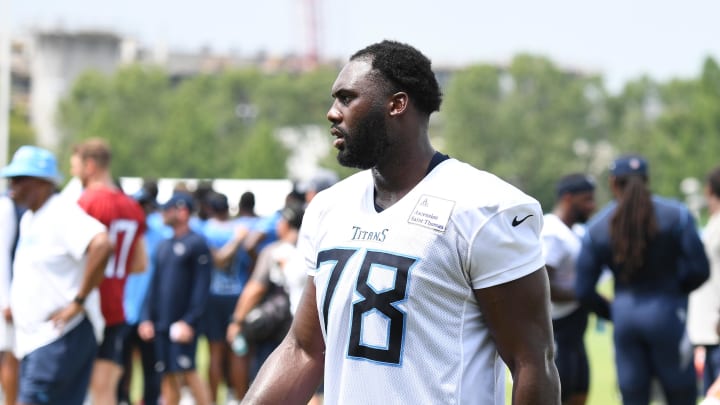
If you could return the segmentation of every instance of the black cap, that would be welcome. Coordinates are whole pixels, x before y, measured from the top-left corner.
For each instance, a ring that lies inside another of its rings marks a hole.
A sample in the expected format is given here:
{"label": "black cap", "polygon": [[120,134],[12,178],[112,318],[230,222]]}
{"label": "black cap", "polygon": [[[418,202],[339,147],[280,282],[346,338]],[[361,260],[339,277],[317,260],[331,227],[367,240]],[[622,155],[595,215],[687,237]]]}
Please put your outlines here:
{"label": "black cap", "polygon": [[579,174],[572,174],[565,176],[559,180],[556,186],[556,195],[559,197],[567,193],[572,194],[580,193],[594,190],[596,186],[594,179],[590,175]]}

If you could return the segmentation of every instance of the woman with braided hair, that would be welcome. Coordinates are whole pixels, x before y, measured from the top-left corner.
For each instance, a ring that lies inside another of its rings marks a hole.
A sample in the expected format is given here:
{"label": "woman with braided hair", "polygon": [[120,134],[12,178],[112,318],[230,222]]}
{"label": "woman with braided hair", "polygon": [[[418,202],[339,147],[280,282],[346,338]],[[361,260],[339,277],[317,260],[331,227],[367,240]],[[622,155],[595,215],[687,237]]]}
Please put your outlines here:
{"label": "woman with braided hair", "polygon": [[[577,264],[576,293],[582,303],[600,316],[613,321],[616,368],[623,405],[649,404],[651,379],[658,378],[668,405],[696,404],[697,393],[692,352],[685,333],[688,294],[702,284],[709,276],[709,264],[692,215],[683,204],[651,194],[648,184],[648,163],[639,155],[628,155],[616,159],[610,167],[610,186],[614,199],[589,222]],[[596,284],[604,268],[609,268],[615,277],[614,297],[611,303],[597,293]]]}

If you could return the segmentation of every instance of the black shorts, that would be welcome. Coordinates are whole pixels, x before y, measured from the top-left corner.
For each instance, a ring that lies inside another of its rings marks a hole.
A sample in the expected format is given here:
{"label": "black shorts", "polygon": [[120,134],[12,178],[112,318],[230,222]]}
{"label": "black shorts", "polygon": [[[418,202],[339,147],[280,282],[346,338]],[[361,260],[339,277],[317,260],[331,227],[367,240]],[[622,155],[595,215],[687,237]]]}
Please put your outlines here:
{"label": "black shorts", "polygon": [[123,366],[124,362],[123,354],[125,341],[131,330],[131,327],[125,323],[105,327],[103,341],[98,350],[97,358],[110,361],[118,365]]}
{"label": "black shorts", "polygon": [[161,374],[185,372],[195,370],[195,359],[197,344],[197,337],[193,338],[192,343],[184,344],[171,341],[169,335],[169,331],[160,332],[156,332],[154,340],[156,359],[155,370]]}
{"label": "black shorts", "polygon": [[552,320],[556,352],[555,361],[561,381],[561,397],[564,402],[574,395],[588,394],[590,374],[588,358],[584,342],[584,334],[587,326],[588,314],[585,309],[578,308],[568,316]]}
{"label": "black shorts", "polygon": [[80,324],[58,339],[33,351],[22,359],[21,364],[18,403],[39,404],[82,404],[86,396],[94,361],[96,357],[97,345],[92,326],[89,320],[85,317]]}
{"label": "black shorts", "polygon": [[210,294],[208,298],[203,318],[203,331],[209,342],[226,341],[226,332],[237,302],[239,296],[227,295],[214,295]]}

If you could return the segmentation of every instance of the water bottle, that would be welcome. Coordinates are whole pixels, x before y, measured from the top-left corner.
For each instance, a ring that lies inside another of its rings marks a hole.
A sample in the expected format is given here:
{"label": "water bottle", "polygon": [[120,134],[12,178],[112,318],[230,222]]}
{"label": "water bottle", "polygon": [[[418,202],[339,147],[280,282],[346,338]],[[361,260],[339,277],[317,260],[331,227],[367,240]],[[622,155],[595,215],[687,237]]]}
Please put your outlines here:
{"label": "water bottle", "polygon": [[599,317],[596,318],[596,323],[595,328],[598,333],[604,333],[605,331],[605,320]]}
{"label": "water bottle", "polygon": [[244,356],[248,351],[248,346],[247,342],[242,333],[238,333],[234,339],[232,343],[232,349],[235,354],[239,356]]}

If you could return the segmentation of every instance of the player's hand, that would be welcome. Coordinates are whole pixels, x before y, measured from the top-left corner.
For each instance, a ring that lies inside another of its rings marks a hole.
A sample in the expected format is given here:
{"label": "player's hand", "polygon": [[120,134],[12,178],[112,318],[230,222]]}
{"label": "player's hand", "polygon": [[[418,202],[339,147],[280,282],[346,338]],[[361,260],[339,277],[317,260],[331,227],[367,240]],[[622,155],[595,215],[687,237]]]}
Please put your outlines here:
{"label": "player's hand", "polygon": [[7,307],[2,310],[2,315],[6,322],[8,323],[12,323],[13,319],[12,316],[12,312],[10,308],[11,307]]}
{"label": "player's hand", "polygon": [[143,341],[148,341],[152,340],[155,336],[154,326],[151,321],[142,321],[138,326],[138,334]]}
{"label": "player's hand", "polygon": [[53,323],[57,329],[61,330],[66,326],[67,322],[79,314],[84,311],[84,307],[75,301],[71,301],[67,306],[51,315],[50,319]]}
{"label": "player's hand", "polygon": [[249,231],[248,227],[242,226],[237,226],[234,231],[234,237],[237,241],[241,241],[248,235]]}
{"label": "player's hand", "polygon": [[711,385],[708,390],[706,394],[707,397],[720,397],[720,378],[717,378]]}
{"label": "player's hand", "polygon": [[228,343],[232,345],[233,342],[235,338],[241,331],[241,327],[239,323],[234,321],[231,321],[231,322],[228,326],[226,333],[226,339]]}
{"label": "player's hand", "polygon": [[180,320],[170,325],[170,337],[171,341],[179,343],[191,343],[194,336],[194,329],[188,324],[184,321]]}

